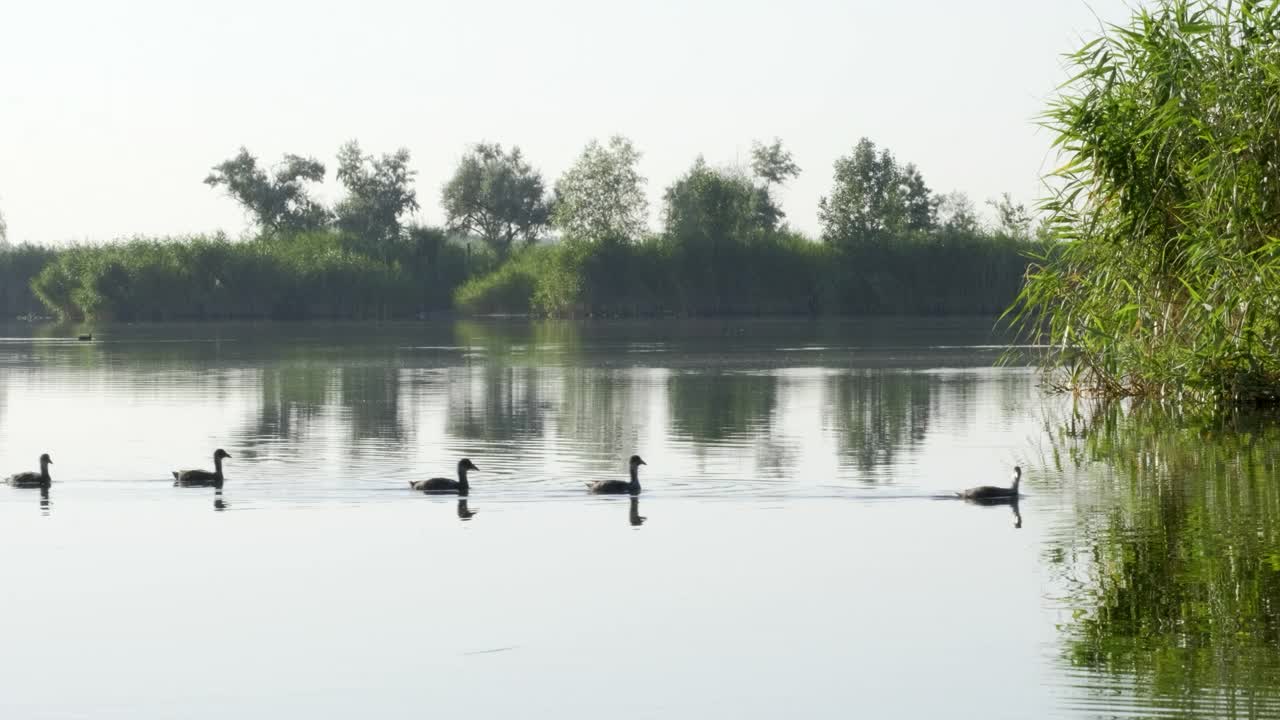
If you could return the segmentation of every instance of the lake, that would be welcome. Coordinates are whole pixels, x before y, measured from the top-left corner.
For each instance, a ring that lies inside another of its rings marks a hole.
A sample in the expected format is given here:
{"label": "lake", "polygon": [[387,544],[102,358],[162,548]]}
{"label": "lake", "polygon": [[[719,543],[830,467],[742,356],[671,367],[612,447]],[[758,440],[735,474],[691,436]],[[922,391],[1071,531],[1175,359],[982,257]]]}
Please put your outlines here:
{"label": "lake", "polygon": [[[847,717],[940,718],[1280,717],[1280,427],[1265,417],[1199,424],[1138,406],[1099,406],[1044,392],[1033,369],[1000,360],[1006,340],[984,319],[786,320],[594,322],[458,321],[381,325],[283,324],[96,326],[92,342],[75,341],[76,327],[0,325],[0,475],[35,469],[40,452],[52,455],[50,492],[0,486],[0,717],[24,718],[541,717]],[[466,502],[409,491],[408,481],[451,473],[462,456],[478,464]],[[977,506],[946,496],[969,485],[1007,484],[1015,464],[1025,471],[1018,505]],[[173,487],[172,469],[211,466],[217,447],[231,452],[224,490]],[[643,455],[640,498],[588,496],[584,482],[626,478],[628,456]]]}

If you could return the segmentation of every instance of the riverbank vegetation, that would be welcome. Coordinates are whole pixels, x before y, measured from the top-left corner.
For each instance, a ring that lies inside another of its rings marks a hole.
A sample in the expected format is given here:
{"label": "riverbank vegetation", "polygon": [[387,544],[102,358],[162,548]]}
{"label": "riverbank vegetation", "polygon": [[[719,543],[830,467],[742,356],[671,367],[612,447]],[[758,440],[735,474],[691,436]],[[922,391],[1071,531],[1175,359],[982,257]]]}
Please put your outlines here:
{"label": "riverbank vegetation", "polygon": [[1030,215],[1006,196],[992,203],[997,220],[983,224],[973,203],[960,194],[935,195],[918,169],[864,139],[835,164],[832,192],[821,202],[822,235],[813,239],[791,229],[776,198],[778,188],[802,171],[779,140],[756,144],[749,167],[713,167],[700,158],[661,194],[660,228],[650,230],[646,181],[637,168],[641,153],[625,138],[592,141],[555,184],[547,184],[518,148],[482,143],[468,150],[439,196],[448,222],[441,228],[406,221],[420,208],[408,149],[375,157],[353,141],[339,148],[335,175],[345,194],[330,206],[318,200],[313,188],[326,177],[326,166],[316,158],[287,154],[272,168],[244,149],[213,167],[204,182],[241,205],[254,230],[235,241],[222,234],[132,239],[64,247],[0,246],[0,311],[6,316],[51,314],[67,320],[298,319],[404,319],[440,311],[576,316],[784,314],[999,314],[1018,293],[1029,252],[1047,249],[1033,238]]}
{"label": "riverbank vegetation", "polygon": [[1059,253],[1039,259],[1013,313],[1030,341],[1051,346],[1044,362],[1060,386],[1107,396],[1141,395],[1170,401],[1213,402],[1235,405],[1280,400],[1280,130],[1280,12],[1275,4],[1246,0],[1226,5],[1205,0],[1160,0],[1139,11],[1128,25],[1113,27],[1074,54],[1075,73],[1047,114],[1046,124],[1055,131],[1065,164],[1053,175],[1057,190],[1046,206]]}

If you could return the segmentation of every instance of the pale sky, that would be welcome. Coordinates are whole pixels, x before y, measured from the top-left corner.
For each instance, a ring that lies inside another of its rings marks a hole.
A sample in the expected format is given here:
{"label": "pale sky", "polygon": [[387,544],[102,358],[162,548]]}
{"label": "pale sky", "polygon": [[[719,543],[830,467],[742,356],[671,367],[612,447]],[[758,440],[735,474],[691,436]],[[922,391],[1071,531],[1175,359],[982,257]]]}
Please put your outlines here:
{"label": "pale sky", "polygon": [[639,147],[655,226],[663,190],[701,154],[714,165],[747,161],[752,140],[781,137],[804,172],[782,194],[791,225],[816,235],[818,199],[831,190],[831,165],[864,135],[918,166],[935,192],[964,191],[977,203],[1007,190],[1024,202],[1038,197],[1041,175],[1052,168],[1051,136],[1034,122],[1066,73],[1061,57],[1097,31],[1098,21],[1123,22],[1131,14],[1122,0],[926,0],[652,1],[622,4],[592,0],[455,0],[451,2],[150,1],[78,2],[0,0],[0,206],[12,240],[49,243],[224,230],[236,236],[249,226],[237,203],[201,183],[211,167],[244,146],[270,165],[287,152],[318,157],[330,170],[321,197],[338,197],[333,158],[342,142],[357,138],[368,153],[410,149],[423,222],[443,223],[438,194],[467,145],[480,141],[519,145],[550,186],[589,140],[623,133]]}

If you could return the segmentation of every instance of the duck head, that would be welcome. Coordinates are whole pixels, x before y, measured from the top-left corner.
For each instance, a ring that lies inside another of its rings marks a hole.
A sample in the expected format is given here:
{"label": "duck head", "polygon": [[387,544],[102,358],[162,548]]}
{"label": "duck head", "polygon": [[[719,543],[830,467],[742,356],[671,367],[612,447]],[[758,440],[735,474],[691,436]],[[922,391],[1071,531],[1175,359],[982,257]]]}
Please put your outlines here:
{"label": "duck head", "polygon": [[41,465],[49,465],[53,464],[49,454],[45,453],[41,455],[39,460]]}
{"label": "duck head", "polygon": [[639,455],[632,455],[629,461],[630,467],[635,468],[641,465],[648,465]]}
{"label": "duck head", "polygon": [[223,458],[230,459],[232,456],[228,452],[220,448],[215,451],[214,456],[215,460],[225,459]]}
{"label": "duck head", "polygon": [[463,459],[458,462],[458,471],[464,471],[468,470],[475,471],[481,471],[468,457]]}

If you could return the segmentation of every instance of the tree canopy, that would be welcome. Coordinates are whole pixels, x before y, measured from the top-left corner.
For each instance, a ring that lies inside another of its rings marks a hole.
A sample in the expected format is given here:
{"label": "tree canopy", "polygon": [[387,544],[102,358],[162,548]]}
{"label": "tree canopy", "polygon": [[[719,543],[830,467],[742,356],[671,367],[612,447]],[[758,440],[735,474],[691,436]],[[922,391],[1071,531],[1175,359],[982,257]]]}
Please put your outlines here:
{"label": "tree canopy", "polygon": [[664,194],[664,223],[667,236],[697,245],[714,246],[730,242],[747,242],[774,228],[776,221],[782,214],[762,188],[755,185],[743,174],[711,168],[700,156],[689,171],[674,182]]}
{"label": "tree canopy", "polygon": [[478,235],[500,256],[506,257],[517,239],[532,244],[547,226],[551,213],[550,205],[546,199],[543,178],[524,159],[518,146],[506,153],[499,144],[479,143],[465,154],[453,176],[442,189],[442,202],[450,228]]}
{"label": "tree canopy", "polygon": [[627,242],[637,240],[646,229],[648,205],[644,190],[645,178],[640,174],[637,166],[641,156],[629,139],[614,135],[605,147],[595,140],[590,141],[577,160],[556,182],[553,222],[567,237],[595,242]]}
{"label": "tree canopy", "polygon": [[753,143],[752,156],[752,169],[756,177],[765,181],[766,186],[774,184],[784,184],[788,179],[796,177],[800,174],[800,168],[793,160],[792,154],[784,149],[780,138],[775,138],[772,143],[766,145],[758,141]]}
{"label": "tree canopy", "polygon": [[937,202],[918,169],[912,164],[900,165],[888,149],[878,151],[872,140],[862,138],[849,156],[840,158],[834,163],[834,184],[831,195],[820,199],[819,216],[825,241],[842,246],[879,242],[934,228]]}
{"label": "tree canopy", "polygon": [[237,155],[213,167],[204,182],[211,187],[221,187],[251,215],[255,224],[269,234],[301,232],[321,227],[327,223],[330,214],[321,204],[310,197],[306,184],[324,181],[325,166],[315,159],[289,154],[285,155],[280,165],[271,172],[259,167],[257,159],[242,146]]}
{"label": "tree canopy", "polygon": [[337,176],[347,190],[347,196],[334,207],[338,227],[372,245],[376,254],[386,255],[387,246],[400,238],[400,217],[419,208],[412,182],[417,172],[408,168],[410,153],[405,148],[377,157],[363,154],[358,143],[352,140],[339,149]]}

